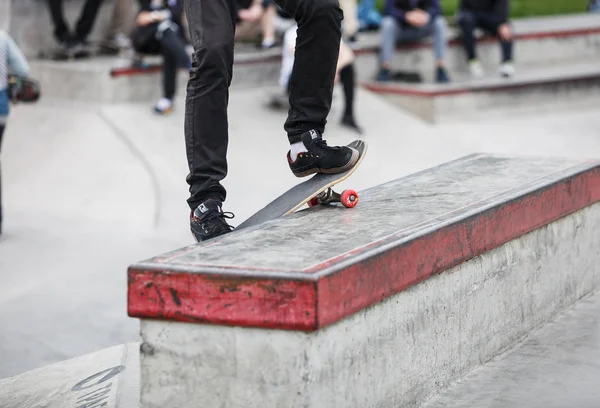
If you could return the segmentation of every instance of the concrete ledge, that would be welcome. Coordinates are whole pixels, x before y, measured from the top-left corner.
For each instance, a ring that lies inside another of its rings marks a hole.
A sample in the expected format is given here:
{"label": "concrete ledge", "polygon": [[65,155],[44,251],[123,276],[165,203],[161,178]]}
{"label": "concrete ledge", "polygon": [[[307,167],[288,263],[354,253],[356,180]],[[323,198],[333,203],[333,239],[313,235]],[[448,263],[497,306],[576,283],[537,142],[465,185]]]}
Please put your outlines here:
{"label": "concrete ledge", "polygon": [[[483,155],[473,155],[413,176],[370,189],[361,193],[363,205],[349,211],[339,207],[323,208],[306,211],[255,227],[242,230],[199,245],[194,245],[129,266],[128,311],[131,317],[311,331],[322,328],[447,269],[600,200],[600,166],[598,162],[559,160],[514,159]],[[336,231],[337,236],[351,238],[333,242],[328,231]]]}
{"label": "concrete ledge", "polygon": [[52,408],[139,408],[139,383],[140,379],[139,350],[140,343],[135,342],[109,348],[0,380],[0,407],[5,408],[33,408],[37,407]]}
{"label": "concrete ledge", "polygon": [[433,123],[461,120],[476,120],[482,112],[487,117],[496,113],[504,115],[508,113],[539,112],[563,107],[568,108],[593,104],[597,104],[600,85],[600,73],[597,68],[600,59],[589,61],[574,61],[568,66],[557,64],[518,71],[514,78],[487,77],[481,80],[460,79],[450,84],[418,84],[384,83],[373,81],[366,81],[361,84],[364,88],[380,95],[393,104]]}
{"label": "concrete ledge", "polygon": [[[141,401],[144,408],[165,406],[194,407],[201,401],[205,406],[249,407],[375,407],[379,408],[416,407],[448,384],[517,342],[524,335],[597,287],[600,282],[598,233],[600,226],[600,162],[565,159],[514,158],[476,154],[362,192],[362,204],[351,210],[338,207],[313,208],[160,256],[129,267],[128,294],[129,316],[141,317]],[[331,240],[331,231],[349,239]]]}
{"label": "concrete ledge", "polygon": [[[204,406],[319,408],[348,407],[385,408],[416,407],[449,384],[517,342],[527,333],[598,287],[600,253],[597,232],[600,227],[600,204],[596,203],[581,210],[547,224],[428,279],[328,327],[312,333],[293,331],[141,320],[141,331],[144,341],[141,357],[141,401],[144,408],[175,406],[182,408],[195,407],[200,401]],[[471,243],[477,245],[479,237],[475,233],[471,240],[460,246],[452,246],[457,253],[469,252]],[[515,226],[525,222],[516,212],[505,214]],[[377,268],[363,273],[363,281],[377,280]],[[436,247],[422,245],[421,250],[430,251],[432,263],[437,261]],[[572,194],[582,189],[573,185],[560,188],[566,193]],[[353,290],[350,285],[334,287],[341,292]],[[401,258],[397,262],[398,267],[412,259]]]}

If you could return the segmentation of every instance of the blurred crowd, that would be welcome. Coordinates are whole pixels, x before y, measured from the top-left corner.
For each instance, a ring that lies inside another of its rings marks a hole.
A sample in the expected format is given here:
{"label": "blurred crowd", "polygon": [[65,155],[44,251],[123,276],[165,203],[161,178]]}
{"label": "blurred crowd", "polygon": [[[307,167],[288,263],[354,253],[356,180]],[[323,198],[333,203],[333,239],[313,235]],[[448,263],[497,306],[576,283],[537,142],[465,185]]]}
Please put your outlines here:
{"label": "blurred crowd", "polygon": [[[342,87],[345,103],[341,123],[360,133],[361,129],[355,117],[354,102],[356,81],[355,48],[363,31],[377,31],[379,40],[379,57],[375,80],[383,82],[401,79],[401,67],[392,67],[398,42],[408,42],[431,38],[432,50],[435,56],[434,78],[437,83],[449,83],[452,75],[446,67],[445,61],[448,38],[448,20],[442,13],[441,0],[384,0],[381,12],[376,6],[375,0],[338,0],[344,16],[335,83]],[[189,29],[184,10],[183,0],[113,0],[110,25],[100,46],[106,52],[116,54],[131,53],[135,62],[147,55],[159,55],[162,59],[162,95],[152,108],[159,114],[171,113],[176,90],[177,71],[181,69],[190,70],[192,65]],[[254,42],[259,51],[281,46],[281,68],[278,85],[280,90],[272,99],[281,106],[286,106],[291,72],[293,67],[297,25],[294,18],[283,11],[274,0],[232,0],[237,7],[235,41]],[[475,31],[479,29],[498,39],[502,57],[498,71],[499,76],[509,77],[515,74],[513,59],[513,35],[510,19],[510,0],[459,0],[458,8],[453,19],[461,33],[465,59],[473,78],[483,77],[484,73],[477,56]],[[30,67],[18,46],[8,34],[0,31],[0,148],[11,105],[20,101],[36,101],[39,90],[34,82],[27,82]],[[64,16],[63,0],[46,0],[53,29],[53,35],[61,52],[68,56],[89,52],[90,46],[89,40],[103,0],[82,0],[82,7],[74,27],[70,28]],[[600,12],[600,0],[589,0],[588,12]],[[0,234],[2,221],[1,188],[0,181]]]}
{"label": "blurred crowd", "polygon": [[[446,83],[452,80],[444,61],[448,39],[447,19],[442,15],[441,0],[384,0],[382,13],[376,6],[375,0],[339,0],[344,16],[336,81],[344,89],[345,105],[342,123],[360,132],[353,110],[355,80],[354,49],[361,32],[378,30],[380,41],[379,67],[375,79],[383,82],[403,78],[391,67],[397,44],[431,38],[436,61],[434,69],[436,83]],[[145,55],[161,55],[163,61],[162,96],[154,105],[155,112],[163,115],[172,111],[176,88],[176,74],[179,69],[191,69],[189,29],[185,16],[183,0],[114,0],[110,27],[101,46],[117,54],[132,49],[138,60]],[[293,17],[287,14],[272,0],[233,0],[237,7],[235,41],[255,42],[258,50],[282,46],[282,57],[279,100],[285,102],[288,91],[288,83],[294,59],[294,50],[297,26]],[[477,28],[498,37],[502,51],[502,59],[499,71],[502,76],[513,76],[512,32],[509,17],[509,0],[461,0],[455,19],[462,31],[465,54],[471,74],[475,77],[484,76],[482,66],[478,61],[474,33]],[[74,29],[70,30],[63,15],[62,0],[47,0],[54,28],[53,35],[64,53],[85,52],[102,0],[85,0]],[[132,4],[137,1],[137,11],[132,15]],[[133,30],[128,29],[130,20],[134,22]]]}

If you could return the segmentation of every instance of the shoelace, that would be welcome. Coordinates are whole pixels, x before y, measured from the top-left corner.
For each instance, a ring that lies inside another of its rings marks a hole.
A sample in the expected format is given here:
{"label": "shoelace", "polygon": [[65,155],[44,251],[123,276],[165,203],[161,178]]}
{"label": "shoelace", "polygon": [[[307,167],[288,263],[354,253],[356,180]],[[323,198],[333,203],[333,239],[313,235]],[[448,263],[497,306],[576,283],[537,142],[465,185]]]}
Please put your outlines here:
{"label": "shoelace", "polygon": [[[218,215],[222,218],[232,219],[236,216],[231,212],[223,212]],[[228,224],[227,225],[232,231],[234,228],[234,227]]]}
{"label": "shoelace", "polygon": [[219,218],[233,219],[236,216],[231,212],[215,212],[208,217],[202,221],[201,227],[206,231],[208,232],[212,232],[217,228],[222,227],[227,227],[231,230],[235,229],[234,228],[234,227],[230,225],[225,221],[221,222],[223,223],[219,225],[214,225],[214,228],[210,231],[206,230],[206,223],[218,217]]}

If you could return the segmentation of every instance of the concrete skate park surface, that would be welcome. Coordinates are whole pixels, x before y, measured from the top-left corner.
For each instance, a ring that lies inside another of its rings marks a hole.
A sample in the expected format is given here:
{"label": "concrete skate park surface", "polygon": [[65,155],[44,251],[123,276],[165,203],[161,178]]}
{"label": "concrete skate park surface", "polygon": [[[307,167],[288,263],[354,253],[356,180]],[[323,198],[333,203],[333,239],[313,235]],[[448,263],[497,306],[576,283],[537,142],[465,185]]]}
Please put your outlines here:
{"label": "concrete skate park surface", "polygon": [[[179,97],[174,116],[165,118],[152,116],[151,104],[93,105],[55,101],[46,96],[37,106],[20,106],[14,109],[5,136],[2,153],[5,218],[4,233],[0,238],[0,278],[4,284],[0,310],[0,377],[6,377],[107,347],[138,339],[138,322],[126,316],[124,265],[189,244],[186,172],[182,116],[183,99]],[[356,109],[358,121],[367,129],[364,138],[370,142],[369,158],[344,185],[361,190],[478,151],[584,158],[600,156],[599,119],[595,110],[550,113],[438,126],[428,126],[370,94],[359,90]],[[265,96],[259,89],[233,92],[230,107],[230,172],[225,184],[229,192],[226,209],[236,214],[233,224],[239,223],[297,181],[288,171],[284,156],[287,144],[282,127],[285,114],[266,110],[256,101]],[[338,94],[326,136],[331,144],[347,143],[356,135],[336,125],[341,111],[341,98]]]}

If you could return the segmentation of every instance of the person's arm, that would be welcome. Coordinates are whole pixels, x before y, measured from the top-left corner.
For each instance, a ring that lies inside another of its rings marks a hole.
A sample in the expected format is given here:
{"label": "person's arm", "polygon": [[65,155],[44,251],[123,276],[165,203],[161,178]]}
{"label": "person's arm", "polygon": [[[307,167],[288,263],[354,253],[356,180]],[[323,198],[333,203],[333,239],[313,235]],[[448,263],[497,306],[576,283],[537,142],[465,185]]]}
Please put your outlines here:
{"label": "person's arm", "polygon": [[502,24],[507,23],[509,19],[509,0],[496,0],[495,5],[495,14],[499,17],[501,25]]}
{"label": "person's arm", "polygon": [[405,15],[404,11],[397,7],[396,8],[395,0],[386,0],[385,3],[385,14],[396,18],[399,22],[403,22],[405,19]]}
{"label": "person's arm", "polygon": [[238,11],[238,17],[243,21],[252,22],[256,22],[262,17],[264,12],[263,5],[263,0],[253,0],[250,6],[246,9],[242,9]]}
{"label": "person's arm", "polygon": [[5,34],[5,39],[7,46],[7,63],[9,72],[15,75],[24,77],[28,77],[30,73],[30,67],[26,59],[21,50],[14,41],[10,35]]}

